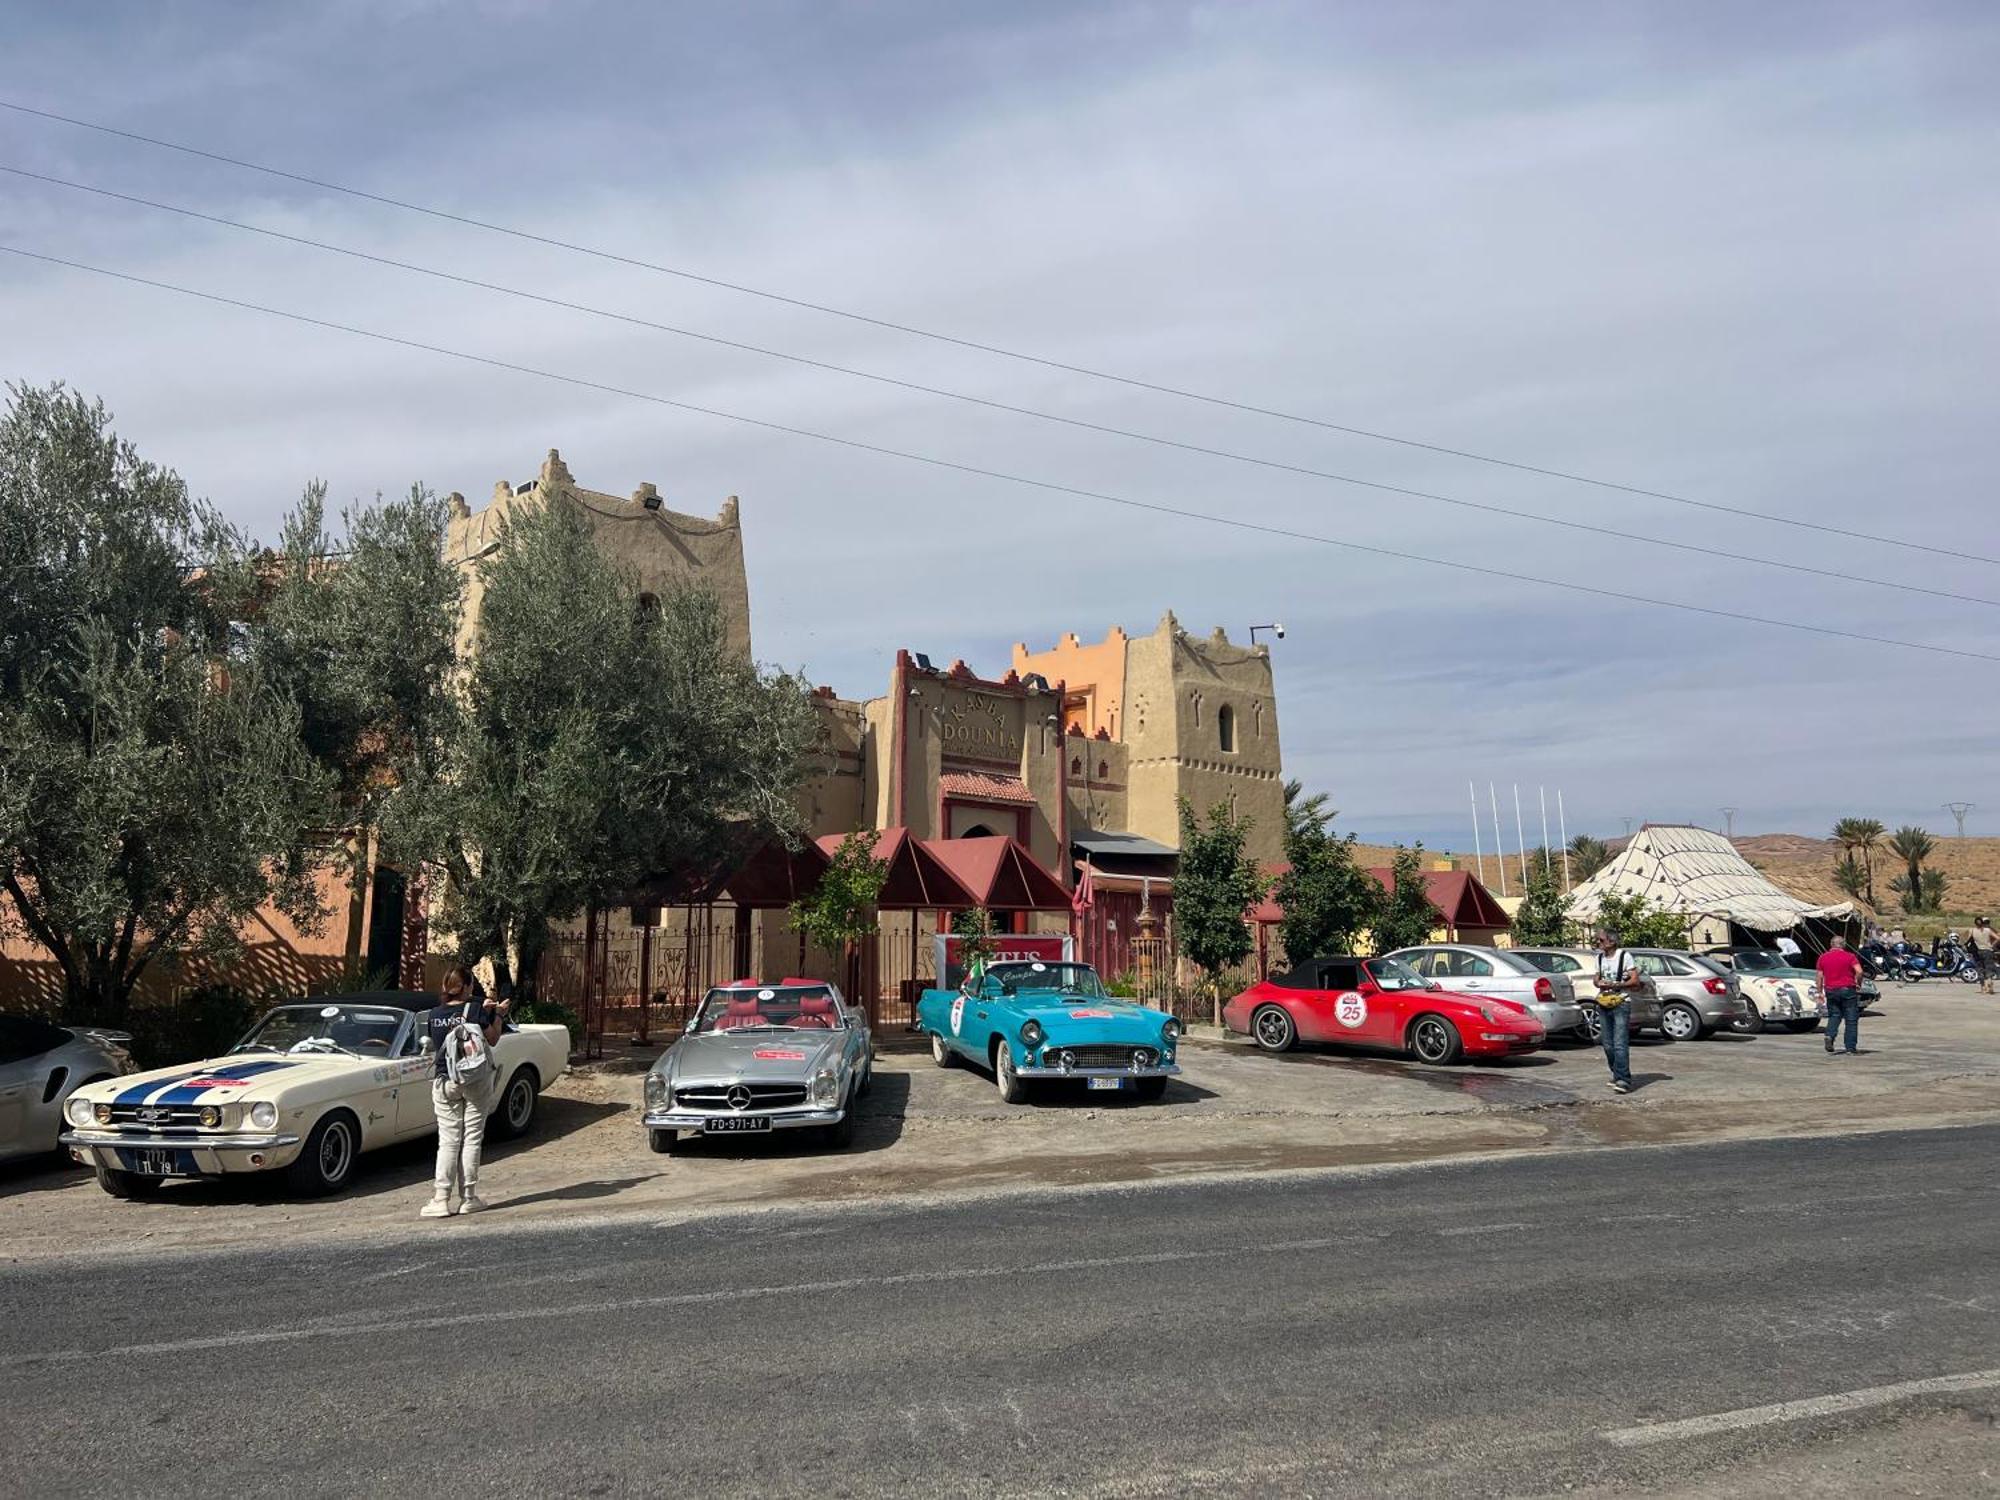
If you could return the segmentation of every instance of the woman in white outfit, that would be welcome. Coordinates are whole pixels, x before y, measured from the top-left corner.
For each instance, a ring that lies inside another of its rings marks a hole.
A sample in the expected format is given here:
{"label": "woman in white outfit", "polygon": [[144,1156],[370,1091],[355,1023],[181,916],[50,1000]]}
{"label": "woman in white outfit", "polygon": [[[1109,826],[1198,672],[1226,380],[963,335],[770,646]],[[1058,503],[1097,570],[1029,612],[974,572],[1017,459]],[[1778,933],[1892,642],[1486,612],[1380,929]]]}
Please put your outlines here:
{"label": "woman in white outfit", "polygon": [[454,1027],[464,1021],[482,1027],[489,1048],[498,1044],[510,1002],[489,1002],[469,967],[457,966],[445,977],[440,1002],[427,1015],[427,1045],[434,1058],[432,1097],[438,1130],[438,1146],[432,1199],[419,1211],[421,1217],[434,1218],[478,1212],[487,1206],[476,1193],[487,1113],[493,1103],[494,1068],[489,1066],[480,1080],[462,1084],[449,1076],[444,1042]]}

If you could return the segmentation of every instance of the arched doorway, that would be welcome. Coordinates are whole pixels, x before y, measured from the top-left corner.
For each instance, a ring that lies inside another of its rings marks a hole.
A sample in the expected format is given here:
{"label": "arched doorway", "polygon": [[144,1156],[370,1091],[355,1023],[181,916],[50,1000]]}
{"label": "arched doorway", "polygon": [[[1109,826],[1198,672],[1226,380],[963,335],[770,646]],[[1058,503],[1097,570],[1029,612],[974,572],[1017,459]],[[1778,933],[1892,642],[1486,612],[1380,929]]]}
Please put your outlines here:
{"label": "arched doorway", "polygon": [[995,831],[983,823],[972,825],[960,831],[956,836],[961,838],[988,837],[995,836]]}

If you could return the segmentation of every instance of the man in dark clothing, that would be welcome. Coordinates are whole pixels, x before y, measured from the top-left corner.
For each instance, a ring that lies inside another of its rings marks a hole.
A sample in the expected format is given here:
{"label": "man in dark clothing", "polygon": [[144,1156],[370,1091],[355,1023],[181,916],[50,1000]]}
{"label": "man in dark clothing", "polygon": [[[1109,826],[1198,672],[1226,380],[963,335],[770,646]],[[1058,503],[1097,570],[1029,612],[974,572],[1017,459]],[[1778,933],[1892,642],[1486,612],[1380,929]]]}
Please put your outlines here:
{"label": "man in dark clothing", "polygon": [[1825,994],[1827,1009],[1827,1027],[1824,1040],[1825,1051],[1830,1055],[1835,1053],[1837,1034],[1845,1020],[1845,1054],[1857,1054],[1858,1026],[1861,1008],[1860,982],[1861,964],[1842,936],[1835,936],[1829,949],[1821,955],[1816,965]]}
{"label": "man in dark clothing", "polygon": [[427,1014],[427,1044],[434,1057],[432,1099],[439,1132],[433,1197],[420,1211],[420,1217],[434,1218],[482,1211],[486,1206],[476,1192],[487,1112],[492,1103],[495,1067],[489,1063],[485,1078],[463,1083],[452,1077],[445,1047],[453,1029],[464,1022],[480,1028],[489,1048],[499,1043],[509,1002],[489,1002],[469,967],[459,966],[446,975],[439,1004]]}

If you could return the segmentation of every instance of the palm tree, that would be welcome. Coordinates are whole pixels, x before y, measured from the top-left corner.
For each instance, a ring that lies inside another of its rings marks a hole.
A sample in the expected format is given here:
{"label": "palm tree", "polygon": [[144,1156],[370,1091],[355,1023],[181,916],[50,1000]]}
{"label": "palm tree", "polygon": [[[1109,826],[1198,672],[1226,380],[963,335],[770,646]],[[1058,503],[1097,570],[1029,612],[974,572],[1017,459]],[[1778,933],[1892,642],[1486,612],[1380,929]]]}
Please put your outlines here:
{"label": "palm tree", "polygon": [[[1832,837],[1841,847],[1845,858],[1851,862],[1858,858],[1865,875],[1866,900],[1871,907],[1877,905],[1873,885],[1873,855],[1880,850],[1885,832],[1884,825],[1877,819],[1856,817],[1839,820],[1832,830]],[[1848,892],[1858,896],[1860,892]]]}
{"label": "palm tree", "polygon": [[1920,896],[1923,886],[1922,864],[1933,852],[1935,845],[1931,836],[1922,828],[1912,825],[1904,825],[1888,841],[1889,849],[1904,861],[1907,872],[1905,890]]}
{"label": "palm tree", "polygon": [[1302,780],[1288,778],[1283,787],[1284,812],[1287,830],[1295,834],[1303,831],[1328,828],[1338,815],[1338,810],[1328,806],[1329,794],[1318,791],[1307,796]]}
{"label": "palm tree", "polygon": [[1867,886],[1867,877],[1863,866],[1850,854],[1843,858],[1834,868],[1833,877],[1837,886],[1849,897],[1858,900],[1862,899]]}
{"label": "palm tree", "polygon": [[1610,850],[1604,841],[1588,835],[1578,835],[1571,840],[1568,849],[1574,877],[1578,881],[1587,880],[1611,861]]}

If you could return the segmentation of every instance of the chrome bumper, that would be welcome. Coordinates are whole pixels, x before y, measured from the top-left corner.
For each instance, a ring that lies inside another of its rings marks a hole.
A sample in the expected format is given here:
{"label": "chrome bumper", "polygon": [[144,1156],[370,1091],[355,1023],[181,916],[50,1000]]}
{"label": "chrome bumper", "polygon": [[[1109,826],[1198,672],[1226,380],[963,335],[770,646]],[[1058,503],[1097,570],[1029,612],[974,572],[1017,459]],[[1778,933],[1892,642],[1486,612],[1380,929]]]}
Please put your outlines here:
{"label": "chrome bumper", "polygon": [[1105,1078],[1145,1078],[1177,1076],[1181,1071],[1177,1064],[1164,1064],[1145,1068],[1119,1067],[1074,1067],[1020,1066],[1015,1069],[1017,1076],[1028,1079]]}
{"label": "chrome bumper", "polygon": [[290,1151],[301,1143],[298,1135],[270,1134],[195,1137],[97,1130],[72,1130],[60,1135],[61,1144],[73,1148],[86,1163],[122,1171],[115,1149],[165,1149],[187,1151],[192,1155],[197,1171],[204,1175],[219,1175],[229,1171],[262,1170],[282,1164],[273,1162],[256,1165],[239,1162],[226,1162],[226,1158],[246,1153]]}
{"label": "chrome bumper", "polygon": [[[838,1108],[802,1108],[783,1111],[705,1112],[665,1110],[649,1111],[642,1116],[645,1128],[700,1132],[707,1121],[729,1119],[760,1118],[770,1120],[770,1130],[831,1126],[840,1123],[844,1112]],[[761,1134],[763,1131],[728,1131],[715,1134]]]}

